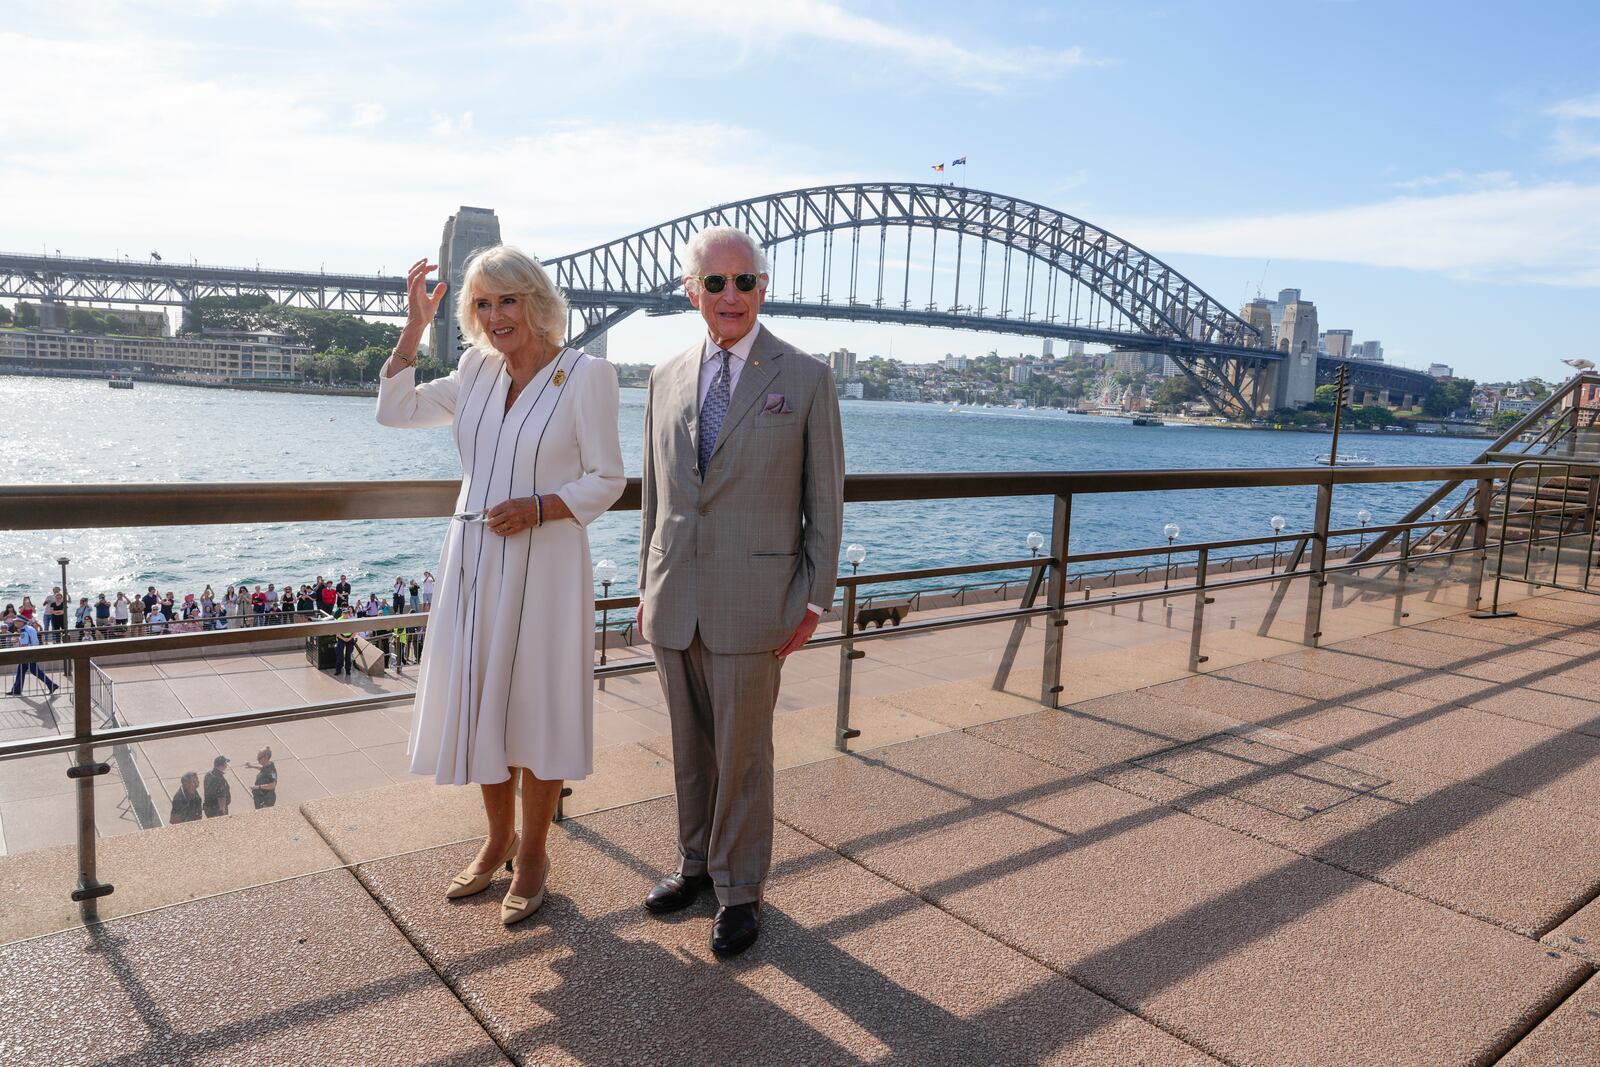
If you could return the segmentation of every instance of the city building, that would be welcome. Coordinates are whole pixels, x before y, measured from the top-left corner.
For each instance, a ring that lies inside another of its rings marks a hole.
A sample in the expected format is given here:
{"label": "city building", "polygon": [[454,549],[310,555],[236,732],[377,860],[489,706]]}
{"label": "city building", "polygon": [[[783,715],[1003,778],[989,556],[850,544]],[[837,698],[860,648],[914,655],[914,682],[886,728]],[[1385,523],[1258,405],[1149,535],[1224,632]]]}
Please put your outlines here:
{"label": "city building", "polygon": [[1348,329],[1331,329],[1323,332],[1323,351],[1329,356],[1335,358],[1350,358],[1353,347],[1353,331]]}
{"label": "city building", "polygon": [[1302,291],[1297,288],[1280,290],[1276,301],[1264,301],[1270,311],[1275,333],[1274,338],[1276,342],[1276,332],[1281,328],[1283,319],[1289,306],[1301,300]]}
{"label": "city building", "polygon": [[858,381],[840,382],[838,386],[841,397],[848,399],[864,399],[865,383]]}
{"label": "city building", "polygon": [[1383,362],[1383,351],[1381,343],[1377,341],[1365,341],[1353,346],[1350,358],[1373,362]]}
{"label": "city building", "polygon": [[463,206],[445,222],[438,261],[440,277],[451,285],[435,321],[430,346],[430,353],[448,366],[454,366],[467,345],[455,317],[455,306],[459,284],[467,262],[475,251],[501,244],[500,226],[494,210]]}
{"label": "city building", "polygon": [[894,378],[888,384],[888,399],[892,401],[917,401],[921,399],[921,391],[915,382],[906,378]]}
{"label": "city building", "polygon": [[958,356],[947,354],[942,361],[942,366],[949,371],[964,372],[968,369],[970,361],[966,355]]}
{"label": "city building", "polygon": [[1009,378],[1011,382],[1018,384],[1026,384],[1031,380],[1035,369],[1033,365],[1019,362],[1009,368]]}
{"label": "city building", "polygon": [[0,360],[30,367],[50,367],[111,372],[134,366],[144,373],[207,381],[286,381],[298,379],[299,359],[312,354],[308,347],[290,343],[284,335],[265,332],[238,333],[218,332],[197,337],[159,338],[107,337],[48,331],[0,330]]}
{"label": "city building", "polygon": [[1067,357],[1070,359],[1078,359],[1083,357],[1085,353],[1085,342],[1078,340],[1069,340],[1067,343]]}
{"label": "city building", "polygon": [[1527,414],[1539,405],[1540,399],[1532,397],[1517,397],[1501,396],[1495,407],[1496,413],[1507,412],[1512,412],[1520,414]]}
{"label": "city building", "polygon": [[1054,354],[1052,338],[1046,338],[1042,340],[1041,351],[1041,357],[1045,359],[1052,359]]}
{"label": "city building", "polygon": [[840,348],[828,354],[827,361],[836,381],[841,382],[849,381],[855,377],[856,354],[846,348]]}
{"label": "city building", "polygon": [[1448,365],[1436,362],[1430,364],[1428,371],[1429,375],[1434,378],[1454,378],[1453,368]]}
{"label": "city building", "polygon": [[1118,350],[1114,355],[1112,369],[1116,374],[1165,376],[1168,359],[1164,354],[1156,353]]}

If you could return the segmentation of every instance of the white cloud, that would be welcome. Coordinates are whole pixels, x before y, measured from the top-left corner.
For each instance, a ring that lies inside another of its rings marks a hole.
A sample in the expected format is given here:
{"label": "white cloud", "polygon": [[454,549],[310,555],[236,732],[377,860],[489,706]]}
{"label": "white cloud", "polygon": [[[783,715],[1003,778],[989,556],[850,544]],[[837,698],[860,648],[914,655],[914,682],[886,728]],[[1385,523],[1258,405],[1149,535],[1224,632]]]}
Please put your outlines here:
{"label": "white cloud", "polygon": [[[776,0],[743,4],[735,17],[708,16],[706,9],[672,0],[525,0],[524,9],[531,29],[520,39],[525,43],[581,45],[599,51],[645,46],[653,53],[671,50],[677,43],[692,48],[693,67],[707,72],[721,64],[748,67],[753,56],[768,56],[793,42],[808,40],[872,53],[917,69],[939,79],[986,92],[999,92],[1044,78],[1052,78],[1079,67],[1103,64],[1080,49],[1009,48],[959,42],[951,36],[895,25],[852,12],[828,0]],[[737,46],[731,55],[717,46]]]}
{"label": "white cloud", "polygon": [[1571,98],[1560,102],[1549,109],[1550,114],[1563,119],[1600,119],[1600,93],[1588,96]]}
{"label": "white cloud", "polygon": [[464,203],[496,207],[508,239],[528,243],[543,255],[571,251],[720,201],[818,181],[806,154],[736,125],[714,121],[640,122],[529,121],[513,131],[476,128],[470,111],[397,112],[359,101],[390,96],[380,84],[348,92],[335,83],[240,83],[189,73],[168,54],[131,43],[60,42],[0,32],[0,53],[12,58],[13,101],[0,151],[0,203],[27,206],[8,220],[8,245],[30,247],[42,241],[76,254],[107,255],[119,244],[148,239],[219,262],[243,262],[290,247],[299,262],[272,262],[274,266],[373,270],[435,245],[445,216]]}
{"label": "white cloud", "polygon": [[1454,187],[1475,189],[1512,187],[1518,184],[1511,172],[1503,170],[1473,173],[1456,170],[1390,183],[1394,188],[1411,191]]}
{"label": "white cloud", "polygon": [[1213,219],[1132,222],[1121,230],[1157,254],[1184,253],[1235,257],[1340,262],[1438,272],[1466,280],[1592,287],[1600,285],[1600,186],[1554,182],[1541,186],[1488,189],[1429,197],[1405,196],[1377,203],[1320,211]]}

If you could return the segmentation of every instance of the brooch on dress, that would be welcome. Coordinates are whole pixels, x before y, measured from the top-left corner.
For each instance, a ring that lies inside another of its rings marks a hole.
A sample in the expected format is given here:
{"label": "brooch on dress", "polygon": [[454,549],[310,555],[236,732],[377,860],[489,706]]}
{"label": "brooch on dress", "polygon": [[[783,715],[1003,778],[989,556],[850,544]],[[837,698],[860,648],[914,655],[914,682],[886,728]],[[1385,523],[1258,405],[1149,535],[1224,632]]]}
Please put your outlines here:
{"label": "brooch on dress", "polygon": [[553,384],[558,387],[563,385],[567,376],[565,371],[561,369],[557,369],[553,377]]}

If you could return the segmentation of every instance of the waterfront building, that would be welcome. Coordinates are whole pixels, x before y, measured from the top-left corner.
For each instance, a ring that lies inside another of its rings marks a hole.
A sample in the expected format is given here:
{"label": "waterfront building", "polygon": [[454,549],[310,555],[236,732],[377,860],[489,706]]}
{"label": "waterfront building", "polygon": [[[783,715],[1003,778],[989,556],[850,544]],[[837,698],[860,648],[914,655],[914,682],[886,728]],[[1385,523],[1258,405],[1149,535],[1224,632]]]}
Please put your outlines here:
{"label": "waterfront building", "polygon": [[163,337],[170,333],[170,321],[165,311],[118,307],[98,307],[47,300],[40,303],[19,301],[15,309],[19,319],[32,321],[33,326],[43,331],[64,331],[77,328],[79,332],[89,332],[75,325],[73,312],[88,313],[106,322],[106,333],[128,336]]}
{"label": "waterfront building", "polygon": [[969,357],[964,355],[958,356],[948,354],[943,358],[942,365],[946,371],[964,372],[968,369],[969,363]]}
{"label": "waterfront building", "polygon": [[1348,329],[1331,329],[1323,332],[1324,350],[1327,355],[1334,358],[1350,358],[1353,346],[1353,331]]}
{"label": "waterfront building", "polygon": [[917,401],[921,399],[921,391],[915,382],[905,378],[895,378],[888,383],[888,399],[895,401]]}
{"label": "waterfront building", "polygon": [[0,363],[32,369],[68,369],[110,372],[136,366],[144,373],[203,381],[296,381],[300,359],[311,354],[309,347],[291,343],[285,335],[260,332],[238,334],[219,331],[195,337],[160,338],[108,337],[39,330],[0,330]]}
{"label": "waterfront building", "polygon": [[1167,357],[1160,353],[1129,351],[1118,351],[1114,353],[1112,368],[1114,373],[1132,375],[1141,374],[1159,376],[1165,376]]}
{"label": "waterfront building", "polygon": [[1498,400],[1496,404],[1496,413],[1507,412],[1512,412],[1520,414],[1527,414],[1539,405],[1540,400],[1531,396],[1515,397],[1503,395]]}
{"label": "waterfront building", "polygon": [[1017,384],[1026,384],[1031,380],[1035,369],[1032,364],[1018,363],[1010,367],[1009,374],[1010,381]]}
{"label": "waterfront building", "polygon": [[847,399],[864,399],[865,384],[859,381],[839,382],[840,397]]}
{"label": "waterfront building", "polygon": [[1434,378],[1454,378],[1453,368],[1445,364],[1435,362],[1430,364],[1428,371],[1429,375]]}
{"label": "waterfront building", "polygon": [[452,286],[435,321],[430,347],[431,354],[448,366],[455,366],[466,343],[460,334],[454,311],[458,285],[464,272],[466,262],[475,251],[501,244],[500,226],[494,210],[463,206],[445,222],[438,261],[440,277]]}

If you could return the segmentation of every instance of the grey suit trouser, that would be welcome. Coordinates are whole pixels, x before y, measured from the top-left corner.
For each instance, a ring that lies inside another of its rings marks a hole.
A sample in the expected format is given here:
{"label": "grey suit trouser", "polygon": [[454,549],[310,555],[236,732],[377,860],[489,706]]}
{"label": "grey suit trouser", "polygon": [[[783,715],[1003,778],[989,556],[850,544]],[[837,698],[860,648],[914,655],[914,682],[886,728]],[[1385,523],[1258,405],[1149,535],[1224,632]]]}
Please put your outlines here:
{"label": "grey suit trouser", "polygon": [[706,649],[697,630],[689,649],[653,648],[669,708],[679,827],[680,872],[686,875],[710,874],[719,904],[728,905],[760,901],[771,860],[774,803],[773,714],[779,690],[782,661],[769,651],[750,654],[715,654]]}

